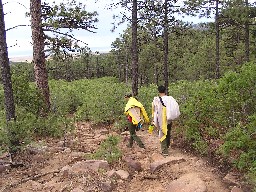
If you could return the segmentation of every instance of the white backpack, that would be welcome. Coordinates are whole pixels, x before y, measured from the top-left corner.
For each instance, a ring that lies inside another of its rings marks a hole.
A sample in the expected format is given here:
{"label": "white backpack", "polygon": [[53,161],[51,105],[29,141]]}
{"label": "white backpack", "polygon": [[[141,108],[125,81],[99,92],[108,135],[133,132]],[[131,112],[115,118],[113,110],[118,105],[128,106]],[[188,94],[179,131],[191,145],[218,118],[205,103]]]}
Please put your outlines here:
{"label": "white backpack", "polygon": [[168,99],[166,104],[166,106],[163,102],[161,97],[159,97],[160,101],[162,104],[162,105],[166,107],[167,119],[168,121],[177,119],[180,115],[180,113],[179,106],[177,102],[172,96],[168,96]]}

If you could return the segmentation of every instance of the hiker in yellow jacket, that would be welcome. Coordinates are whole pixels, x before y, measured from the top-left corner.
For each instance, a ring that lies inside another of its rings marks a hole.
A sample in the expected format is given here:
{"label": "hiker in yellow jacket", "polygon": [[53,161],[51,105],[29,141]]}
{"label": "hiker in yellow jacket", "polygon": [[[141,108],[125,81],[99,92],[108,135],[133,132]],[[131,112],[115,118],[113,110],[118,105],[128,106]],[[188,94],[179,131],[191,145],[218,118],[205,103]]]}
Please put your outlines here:
{"label": "hiker in yellow jacket", "polygon": [[129,128],[130,136],[129,143],[127,146],[131,148],[133,144],[133,141],[136,141],[141,148],[145,148],[144,144],[143,143],[140,138],[136,135],[136,130],[140,129],[145,120],[146,123],[149,123],[149,119],[144,107],[143,106],[140,102],[133,97],[132,98],[132,94],[126,94],[125,97],[128,101],[125,107],[125,111],[124,113],[126,116],[129,122]]}
{"label": "hiker in yellow jacket", "polygon": [[152,124],[158,128],[159,130],[159,134],[161,145],[162,155],[164,156],[168,156],[168,149],[170,146],[170,138],[171,132],[172,122],[170,119],[168,122],[167,117],[167,107],[170,107],[170,99],[165,93],[166,89],[164,86],[160,86],[158,87],[159,97],[155,97],[152,103],[152,116],[153,120]]}

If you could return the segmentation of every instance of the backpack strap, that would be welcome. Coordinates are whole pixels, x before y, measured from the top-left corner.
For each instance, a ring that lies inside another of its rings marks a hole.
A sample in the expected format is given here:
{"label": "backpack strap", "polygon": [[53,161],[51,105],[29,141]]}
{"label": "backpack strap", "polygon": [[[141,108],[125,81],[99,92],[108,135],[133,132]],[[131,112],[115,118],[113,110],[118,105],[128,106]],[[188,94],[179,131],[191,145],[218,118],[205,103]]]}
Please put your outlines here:
{"label": "backpack strap", "polygon": [[163,106],[166,107],[166,106],[163,101],[161,97],[159,96],[160,101]]}

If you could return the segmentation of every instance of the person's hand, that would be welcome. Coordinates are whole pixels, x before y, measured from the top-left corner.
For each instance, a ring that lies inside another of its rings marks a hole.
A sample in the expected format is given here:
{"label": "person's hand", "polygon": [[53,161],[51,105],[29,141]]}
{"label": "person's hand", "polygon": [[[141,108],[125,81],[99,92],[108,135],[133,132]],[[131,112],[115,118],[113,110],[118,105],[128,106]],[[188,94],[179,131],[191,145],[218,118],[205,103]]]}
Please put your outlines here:
{"label": "person's hand", "polygon": [[151,124],[148,129],[148,133],[151,134],[152,134],[152,133],[154,129],[154,125]]}

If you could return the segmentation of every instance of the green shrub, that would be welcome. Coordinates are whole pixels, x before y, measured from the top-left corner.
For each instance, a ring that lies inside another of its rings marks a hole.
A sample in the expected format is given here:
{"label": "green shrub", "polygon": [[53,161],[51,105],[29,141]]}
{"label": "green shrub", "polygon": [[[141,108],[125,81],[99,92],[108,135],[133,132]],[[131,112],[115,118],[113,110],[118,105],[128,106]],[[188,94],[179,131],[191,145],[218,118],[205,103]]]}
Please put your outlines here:
{"label": "green shrub", "polygon": [[6,124],[4,111],[2,111],[0,118],[1,122],[0,127],[0,151],[6,151],[9,149],[12,151],[16,151],[21,149],[25,145],[33,141],[34,137],[59,137],[63,136],[64,132],[70,131],[74,129],[74,121],[72,118],[68,118],[64,116],[57,116],[54,114],[50,114],[46,117],[38,117],[32,113],[28,113],[25,108],[17,107],[16,110],[16,121],[11,121]]}
{"label": "green shrub", "polygon": [[144,86],[139,89],[138,98],[138,99],[143,105],[144,106],[149,117],[151,117],[152,113],[152,102],[154,97],[159,95],[158,94],[157,86],[153,84],[148,85],[150,86]]}
{"label": "green shrub", "polygon": [[7,133],[6,125],[5,121],[6,122],[4,118],[5,118],[5,114],[3,110],[1,110],[0,113],[0,154],[1,154],[6,151],[8,150],[9,142],[8,136]]}
{"label": "green shrub", "polygon": [[126,117],[124,116],[118,120],[115,121],[113,125],[113,128],[120,131],[124,131],[126,127],[127,128],[129,124],[129,123]]}
{"label": "green shrub", "polygon": [[230,129],[225,135],[224,137],[225,143],[221,146],[220,150],[224,155],[228,156],[235,153],[236,157],[233,161],[236,167],[237,167],[242,170],[248,169],[253,169],[254,166],[256,166],[256,139],[255,141],[256,131],[255,129],[256,125],[256,113],[255,115],[250,117],[250,119],[249,117],[250,123],[245,126],[243,126],[239,124],[234,128]]}
{"label": "green shrub", "polygon": [[89,83],[83,80],[80,80],[74,83],[76,83],[77,90],[79,90],[82,96],[83,105],[79,106],[76,115],[79,120],[89,120],[95,123],[111,123],[115,121],[120,119],[123,114],[124,106],[125,108],[125,103],[124,96],[128,89],[127,85],[123,83],[118,83],[116,78],[109,78],[91,79]]}
{"label": "green shrub", "polygon": [[40,108],[41,109],[45,107],[44,105],[43,98],[40,93],[40,92],[36,87],[34,83],[29,83],[29,80],[27,76],[25,75],[23,75],[13,74],[12,79],[12,83],[14,99],[15,104],[19,106],[25,108],[28,113],[32,113],[36,115],[39,115]]}
{"label": "green shrub", "polygon": [[35,120],[36,122],[36,117],[34,114],[26,112],[27,111],[23,108],[16,108],[16,114],[17,116],[16,121],[11,121],[6,124],[5,116],[4,112],[2,113],[1,114],[0,118],[1,122],[0,129],[0,141],[2,148],[2,150],[6,150],[9,149],[12,151],[16,151],[20,149],[23,146],[27,144],[31,141],[33,135],[33,131]]}
{"label": "green shrub", "polygon": [[120,142],[120,138],[116,136],[110,135],[106,140],[101,143],[99,148],[95,153],[91,155],[91,158],[96,159],[101,159],[105,160],[109,163],[113,163],[118,161],[122,156],[122,154],[119,148],[118,147],[118,143]]}
{"label": "green shrub", "polygon": [[68,118],[64,116],[57,116],[54,114],[48,114],[48,116],[46,117],[39,117],[36,122],[34,126],[34,131],[35,135],[42,137],[60,137],[64,135],[64,133],[70,131],[74,129],[74,121],[72,118]]}
{"label": "green shrub", "polygon": [[253,63],[247,63],[237,72],[227,72],[222,78],[217,81],[203,81],[189,82],[183,81],[171,86],[174,94],[181,95],[176,97],[180,105],[181,115],[179,121],[180,128],[179,134],[196,150],[201,153],[207,154],[212,141],[225,142],[220,148],[215,151],[217,155],[222,155],[228,158],[238,169],[247,171],[251,180],[255,179],[255,170],[256,154],[255,150],[256,146],[255,132],[256,122],[255,124],[256,98],[256,65]]}
{"label": "green shrub", "polygon": [[239,122],[247,123],[248,119],[248,116],[252,115],[256,110],[255,100],[256,90],[256,79],[255,75],[256,71],[256,67],[254,63],[248,63],[242,67],[239,73],[231,72],[227,73],[219,82],[219,86],[218,89],[222,106],[223,104],[223,110],[221,110],[221,114],[225,120],[226,124],[230,126],[235,127]]}
{"label": "green shrub", "polygon": [[74,82],[67,82],[63,80],[52,80],[49,82],[51,93],[52,110],[55,114],[60,115],[72,114],[76,112],[78,107],[82,105],[82,97],[80,97],[80,93],[78,89],[76,87]]}

